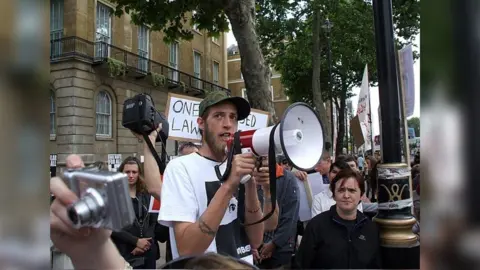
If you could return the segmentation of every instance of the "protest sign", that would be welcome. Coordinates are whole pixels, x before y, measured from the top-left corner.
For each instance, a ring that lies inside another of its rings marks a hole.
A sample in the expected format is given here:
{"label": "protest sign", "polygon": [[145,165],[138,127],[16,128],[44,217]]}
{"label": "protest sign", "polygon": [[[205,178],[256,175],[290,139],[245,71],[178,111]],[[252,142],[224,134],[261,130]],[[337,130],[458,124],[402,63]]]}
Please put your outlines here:
{"label": "protest sign", "polygon": [[[199,105],[202,100],[197,98],[169,93],[167,102],[166,113],[169,124],[169,139],[174,140],[198,142],[201,141],[200,133],[197,122],[197,119],[199,115]],[[250,115],[245,119],[238,122],[238,130],[252,130],[267,127],[269,118],[269,113],[261,110],[252,109]]]}

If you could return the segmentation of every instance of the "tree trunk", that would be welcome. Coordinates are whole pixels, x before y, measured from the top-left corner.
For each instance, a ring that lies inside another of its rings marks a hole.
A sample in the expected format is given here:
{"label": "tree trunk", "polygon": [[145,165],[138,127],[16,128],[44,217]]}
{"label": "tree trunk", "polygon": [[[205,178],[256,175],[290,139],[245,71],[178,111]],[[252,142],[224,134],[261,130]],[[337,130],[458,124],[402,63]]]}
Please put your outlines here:
{"label": "tree trunk", "polygon": [[314,10],[313,19],[313,40],[312,57],[312,68],[313,72],[312,77],[312,85],[313,103],[317,111],[324,130],[324,143],[328,142],[332,143],[332,150],[333,146],[331,135],[331,124],[332,116],[329,122],[329,120],[322,96],[320,83],[321,61],[321,55],[320,32],[322,18],[320,10],[317,6]]}
{"label": "tree trunk", "polygon": [[243,76],[248,99],[252,108],[263,110],[269,112],[272,117],[273,122],[277,122],[271,94],[271,71],[264,58],[261,50],[260,45],[255,28],[255,0],[230,0],[225,10],[226,15],[231,23],[232,31],[237,41],[241,59],[241,71]]}
{"label": "tree trunk", "polygon": [[342,89],[342,93],[340,98],[339,119],[339,125],[337,137],[336,148],[336,156],[342,155],[343,153],[343,148],[345,137],[345,116],[346,98],[346,94],[347,90],[346,89]]}

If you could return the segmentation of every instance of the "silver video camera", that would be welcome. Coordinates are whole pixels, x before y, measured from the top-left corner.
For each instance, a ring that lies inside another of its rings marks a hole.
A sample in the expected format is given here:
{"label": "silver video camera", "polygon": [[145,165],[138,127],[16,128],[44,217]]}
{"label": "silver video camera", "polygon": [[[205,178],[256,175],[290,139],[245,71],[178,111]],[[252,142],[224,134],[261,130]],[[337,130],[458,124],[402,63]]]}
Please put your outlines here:
{"label": "silver video camera", "polygon": [[79,198],[79,200],[67,208],[68,215],[75,228],[87,227],[102,228],[110,229],[114,231],[118,231],[127,226],[132,224],[135,218],[135,214],[129,192],[128,176],[124,173],[105,171],[89,168],[75,170],[68,170],[63,173],[63,179],[70,188]]}

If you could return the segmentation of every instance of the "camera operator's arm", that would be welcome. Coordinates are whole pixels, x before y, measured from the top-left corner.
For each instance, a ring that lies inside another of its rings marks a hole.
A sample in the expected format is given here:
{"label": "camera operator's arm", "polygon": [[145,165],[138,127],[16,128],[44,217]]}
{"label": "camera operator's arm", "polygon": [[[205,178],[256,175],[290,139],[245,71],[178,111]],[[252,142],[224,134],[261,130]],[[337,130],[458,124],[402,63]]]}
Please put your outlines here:
{"label": "camera operator's arm", "polygon": [[198,218],[198,205],[194,190],[183,164],[174,160],[169,163],[165,172],[162,193],[162,205],[160,210],[159,219],[162,224],[173,226],[179,254],[181,256],[200,254],[204,253],[212,242],[233,195],[237,190],[241,175],[250,174],[254,167],[254,160],[250,159],[251,154],[236,155],[232,164],[232,171],[227,181],[219,187],[209,204],[206,210]]}
{"label": "camera operator's arm", "polygon": [[[162,186],[160,171],[157,163],[147,144],[147,142],[143,142],[144,150],[144,181],[150,195],[152,195],[155,199],[160,200],[160,197]],[[148,137],[154,146],[158,133],[161,129],[161,123],[159,127],[156,131],[153,131]],[[143,138],[139,135],[135,135],[139,138],[143,140]]]}
{"label": "camera operator's arm", "polygon": [[[257,194],[256,183],[253,178],[245,184],[245,223],[252,223],[260,220],[263,218],[263,214]],[[264,227],[264,222],[262,222],[257,224],[249,226],[245,228],[250,244],[255,248],[259,247],[263,241]]]}

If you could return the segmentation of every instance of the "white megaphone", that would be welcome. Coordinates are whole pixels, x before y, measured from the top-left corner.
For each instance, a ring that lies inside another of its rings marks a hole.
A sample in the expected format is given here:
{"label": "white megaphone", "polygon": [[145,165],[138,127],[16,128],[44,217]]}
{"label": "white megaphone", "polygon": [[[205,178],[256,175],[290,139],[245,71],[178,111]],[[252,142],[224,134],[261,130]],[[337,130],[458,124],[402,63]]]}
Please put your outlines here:
{"label": "white megaphone", "polygon": [[[239,133],[240,144],[242,153],[248,152],[252,152],[257,156],[269,156],[270,136],[273,128],[275,128],[274,135],[274,147],[276,155],[283,154],[293,167],[302,171],[308,171],[313,169],[320,160],[324,149],[324,139],[323,128],[318,116],[315,111],[311,107],[304,103],[294,103],[287,108],[283,115],[279,124],[272,126],[255,130],[241,131]],[[234,144],[234,138],[233,136],[228,140],[226,152],[229,153]],[[228,164],[225,162],[218,167],[221,173],[225,172]],[[243,184],[250,180],[251,176],[247,175],[242,178],[241,183]]]}

